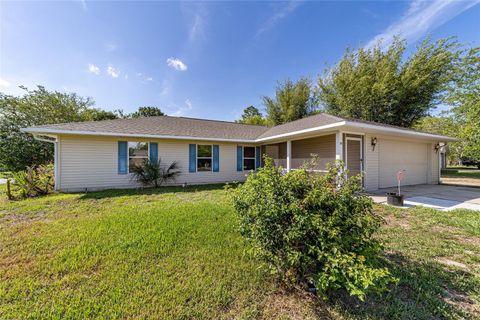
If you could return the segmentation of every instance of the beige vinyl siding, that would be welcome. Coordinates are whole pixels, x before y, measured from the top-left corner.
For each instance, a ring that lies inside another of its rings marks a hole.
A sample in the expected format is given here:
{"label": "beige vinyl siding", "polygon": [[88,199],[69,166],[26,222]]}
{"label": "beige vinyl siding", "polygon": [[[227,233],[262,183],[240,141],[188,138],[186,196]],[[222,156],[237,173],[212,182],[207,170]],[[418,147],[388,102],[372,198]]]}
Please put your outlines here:
{"label": "beige vinyl siding", "polygon": [[[191,184],[219,183],[244,180],[246,172],[237,172],[236,167],[236,143],[223,143],[199,141],[164,140],[156,139],[142,139],[118,137],[96,137],[64,135],[60,137],[60,182],[59,189],[68,192],[113,188],[133,187],[138,186],[131,178],[131,174],[118,174],[118,141],[142,141],[158,143],[158,155],[162,162],[167,164],[177,160],[182,172],[176,180],[176,184],[186,183]],[[198,172],[188,173],[189,155],[189,147],[190,143],[201,144],[218,144],[220,152],[219,156],[220,172]]]}
{"label": "beige vinyl siding", "polygon": [[365,136],[364,145],[365,143],[364,149],[365,153],[364,158],[364,188],[367,190],[377,190],[379,183],[379,153],[378,143],[374,150],[370,142],[372,138],[376,137],[376,135],[366,134]]}

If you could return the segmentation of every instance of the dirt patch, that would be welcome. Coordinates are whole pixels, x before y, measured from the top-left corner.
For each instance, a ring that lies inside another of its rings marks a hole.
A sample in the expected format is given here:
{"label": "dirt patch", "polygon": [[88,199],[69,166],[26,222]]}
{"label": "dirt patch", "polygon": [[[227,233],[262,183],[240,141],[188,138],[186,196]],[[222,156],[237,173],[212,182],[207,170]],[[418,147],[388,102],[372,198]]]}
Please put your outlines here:
{"label": "dirt patch", "polygon": [[468,295],[449,288],[445,288],[445,292],[443,300],[450,305],[461,310],[467,311],[474,316],[480,316],[480,305],[471,299]]}
{"label": "dirt patch", "polygon": [[471,236],[457,235],[456,237],[458,241],[464,244],[471,245],[472,245],[476,247],[480,247],[480,237]]}
{"label": "dirt patch", "polygon": [[445,257],[439,257],[435,258],[435,260],[440,263],[447,266],[453,266],[464,269],[468,269],[467,265],[464,264],[447,258]]}
{"label": "dirt patch", "polygon": [[410,219],[409,215],[405,214],[403,214],[399,217],[397,217],[393,215],[387,215],[383,216],[383,217],[389,227],[400,227],[407,230],[411,228],[409,219]]}
{"label": "dirt patch", "polygon": [[278,291],[269,295],[265,301],[265,306],[262,312],[261,318],[264,319],[336,319],[339,317],[330,313],[321,299],[311,294],[304,291],[279,289]]}

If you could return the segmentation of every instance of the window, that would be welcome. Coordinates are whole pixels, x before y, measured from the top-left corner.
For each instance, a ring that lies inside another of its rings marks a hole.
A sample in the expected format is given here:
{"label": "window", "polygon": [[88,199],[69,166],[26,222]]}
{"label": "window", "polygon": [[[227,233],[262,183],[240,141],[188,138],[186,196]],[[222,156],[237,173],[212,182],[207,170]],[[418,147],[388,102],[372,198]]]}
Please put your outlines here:
{"label": "window", "polygon": [[212,145],[197,145],[197,171],[212,171]]}
{"label": "window", "polygon": [[130,171],[137,165],[141,165],[144,161],[144,160],[148,159],[149,150],[148,149],[148,143],[146,142],[128,142],[128,146],[129,166],[129,171]]}
{"label": "window", "polygon": [[251,170],[255,170],[255,147],[243,147],[243,170],[247,171]]}

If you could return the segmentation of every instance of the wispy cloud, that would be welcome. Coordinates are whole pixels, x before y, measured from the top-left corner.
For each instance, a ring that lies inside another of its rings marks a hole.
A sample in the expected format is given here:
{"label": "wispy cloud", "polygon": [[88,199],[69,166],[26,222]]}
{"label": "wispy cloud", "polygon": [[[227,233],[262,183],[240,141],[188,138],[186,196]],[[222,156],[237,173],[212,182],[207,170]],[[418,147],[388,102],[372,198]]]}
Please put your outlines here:
{"label": "wispy cloud", "polygon": [[4,87],[7,88],[11,86],[11,83],[5,79],[1,78],[0,79],[0,87]]}
{"label": "wispy cloud", "polygon": [[168,95],[171,91],[171,86],[172,88],[170,81],[166,80],[163,80],[162,83],[160,95],[163,96],[164,96]]}
{"label": "wispy cloud", "polygon": [[281,20],[285,18],[292,13],[301,5],[302,1],[289,1],[288,3],[275,11],[272,16],[269,17],[260,27],[257,32],[255,36],[257,39],[264,33],[268,31],[277,25]]}
{"label": "wispy cloud", "polygon": [[108,66],[107,70],[107,74],[114,78],[118,78],[120,74],[120,71],[112,66]]}
{"label": "wispy cloud", "polygon": [[186,99],[183,105],[179,107],[176,107],[174,106],[170,108],[177,109],[170,115],[177,116],[183,116],[193,109],[193,105],[190,99]]}
{"label": "wispy cloud", "polygon": [[467,10],[480,2],[480,0],[465,1],[449,0],[434,0],[430,1],[420,0],[412,0],[408,9],[404,15],[398,20],[393,23],[383,32],[379,34],[369,41],[365,47],[370,48],[381,42],[382,46],[386,47],[392,43],[394,37],[398,35],[410,42],[416,41],[428,32],[440,26],[466,10]]}
{"label": "wispy cloud", "polygon": [[171,57],[167,59],[167,65],[172,68],[179,71],[186,71],[188,68],[186,64],[181,60],[178,58]]}
{"label": "wispy cloud", "polygon": [[182,10],[189,21],[188,24],[188,38],[191,43],[197,40],[205,37],[205,30],[207,25],[208,19],[208,13],[207,6],[205,2],[199,2],[193,3],[192,1],[187,4],[182,4]]}
{"label": "wispy cloud", "polygon": [[116,50],[117,49],[117,45],[115,43],[109,42],[104,45],[105,49],[105,51],[110,52],[112,52]]}
{"label": "wispy cloud", "polygon": [[88,70],[91,74],[92,73],[96,75],[99,75],[100,73],[100,68],[97,66],[93,64],[89,64],[88,66]]}

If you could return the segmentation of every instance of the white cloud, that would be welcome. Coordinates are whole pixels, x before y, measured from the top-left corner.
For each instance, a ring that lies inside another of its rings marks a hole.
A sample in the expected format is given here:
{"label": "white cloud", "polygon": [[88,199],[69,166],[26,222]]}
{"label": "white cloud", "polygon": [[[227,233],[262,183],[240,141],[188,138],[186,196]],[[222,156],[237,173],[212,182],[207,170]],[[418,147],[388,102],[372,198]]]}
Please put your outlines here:
{"label": "white cloud", "polygon": [[186,99],[184,102],[184,105],[177,107],[174,106],[173,108],[177,110],[172,113],[173,116],[183,116],[187,113],[193,109],[193,107],[192,103],[190,99]]}
{"label": "white cloud", "polygon": [[412,0],[407,11],[401,18],[392,24],[383,32],[379,34],[369,41],[365,47],[369,49],[379,42],[385,47],[389,46],[392,42],[394,37],[398,35],[405,39],[409,42],[416,41],[428,32],[445,23],[461,13],[479,3],[480,0],[467,1],[447,0],[434,0],[430,1],[418,0]]}
{"label": "white cloud", "polygon": [[114,78],[118,78],[120,74],[120,71],[111,66],[110,65],[107,69],[107,73],[112,77]]}
{"label": "white cloud", "polygon": [[108,52],[112,52],[116,50],[117,49],[117,45],[111,42],[105,44],[105,50]]}
{"label": "white cloud", "polygon": [[99,75],[100,73],[100,68],[97,66],[93,64],[89,64],[88,66],[88,70],[91,74],[92,73],[96,75]]}
{"label": "white cloud", "polygon": [[151,77],[146,78],[147,81],[153,81],[153,78]]}
{"label": "white cloud", "polygon": [[4,87],[7,88],[11,86],[11,83],[8,81],[2,78],[0,78],[0,87]]}
{"label": "white cloud", "polygon": [[171,57],[167,59],[167,65],[172,68],[179,71],[186,71],[188,67],[187,66],[183,61],[178,58]]}
{"label": "white cloud", "polygon": [[162,88],[160,94],[160,95],[164,96],[169,94],[171,90],[171,83],[167,80],[163,80],[162,83]]}
{"label": "white cloud", "polygon": [[264,33],[268,31],[274,27],[275,25],[292,13],[299,7],[302,2],[300,1],[289,1],[288,3],[275,11],[273,15],[268,18],[261,26],[258,30],[255,36],[257,39]]}
{"label": "white cloud", "polygon": [[125,74],[124,77],[125,80],[129,79],[128,78],[128,74]]}

